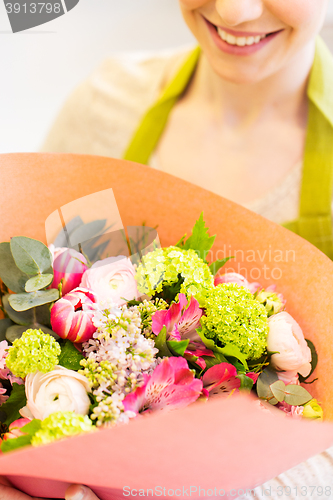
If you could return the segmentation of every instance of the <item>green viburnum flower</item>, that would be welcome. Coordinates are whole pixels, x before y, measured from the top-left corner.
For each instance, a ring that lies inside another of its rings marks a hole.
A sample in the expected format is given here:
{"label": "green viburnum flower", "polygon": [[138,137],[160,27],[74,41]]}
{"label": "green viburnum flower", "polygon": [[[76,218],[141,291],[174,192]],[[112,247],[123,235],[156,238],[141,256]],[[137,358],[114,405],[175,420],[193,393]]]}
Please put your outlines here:
{"label": "green viburnum flower", "polygon": [[323,420],[323,411],[321,407],[316,399],[312,399],[307,403],[303,406],[303,411],[302,415],[304,418],[313,419]]}
{"label": "green viburnum flower", "polygon": [[46,373],[53,370],[58,363],[58,357],[62,351],[59,344],[50,334],[45,334],[42,330],[28,329],[23,334],[21,338],[15,340],[9,350],[6,360],[6,364],[9,369],[15,376],[23,378],[29,373],[35,373],[37,370]]}
{"label": "green viburnum flower", "polygon": [[199,301],[200,305],[204,303],[204,298],[208,290],[214,286],[214,279],[208,265],[192,249],[186,250],[171,246],[163,249],[158,249],[149,253],[143,257],[142,262],[138,267],[136,274],[136,278],[138,283],[138,289],[140,294],[145,294],[153,297],[156,294],[162,292],[163,287],[172,285],[178,282],[180,275],[184,280],[180,288],[180,293],[185,293],[188,298],[192,295]]}
{"label": "green viburnum flower", "polygon": [[33,446],[37,446],[51,443],[55,441],[63,438],[93,431],[96,430],[88,416],[78,415],[70,411],[61,412],[61,411],[49,415],[49,416],[42,421],[41,427],[32,438],[31,443]]}
{"label": "green viburnum flower", "polygon": [[201,321],[202,327],[202,331],[207,338],[212,339],[220,346],[231,344],[236,345],[242,353],[246,355],[248,359],[258,359],[265,351],[267,344],[268,327],[267,312],[264,306],[254,299],[250,291],[243,287],[233,283],[221,284],[210,290],[206,297],[205,310],[206,316],[202,316]]}

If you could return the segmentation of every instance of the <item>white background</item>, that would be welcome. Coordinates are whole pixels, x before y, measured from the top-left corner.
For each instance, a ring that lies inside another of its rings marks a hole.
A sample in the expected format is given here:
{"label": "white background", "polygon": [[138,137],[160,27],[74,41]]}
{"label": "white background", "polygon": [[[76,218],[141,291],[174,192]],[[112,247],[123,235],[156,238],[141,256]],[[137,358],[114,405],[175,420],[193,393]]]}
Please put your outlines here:
{"label": "white background", "polygon": [[[79,4],[67,14],[49,23],[25,32],[12,34],[3,1],[0,2],[0,153],[37,151],[47,131],[65,98],[75,86],[93,70],[103,59],[116,52],[131,50],[155,50],[192,43],[193,39],[182,20],[178,6],[178,0],[80,0]],[[326,27],[326,36],[331,39],[331,46],[333,50],[333,1],[331,0],[328,21],[331,25]]]}

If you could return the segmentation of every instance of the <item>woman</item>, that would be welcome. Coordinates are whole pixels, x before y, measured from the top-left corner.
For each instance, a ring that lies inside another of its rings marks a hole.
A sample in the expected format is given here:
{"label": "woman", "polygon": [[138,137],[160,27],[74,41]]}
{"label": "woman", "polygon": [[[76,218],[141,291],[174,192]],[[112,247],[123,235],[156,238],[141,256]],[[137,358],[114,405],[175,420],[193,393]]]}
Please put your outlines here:
{"label": "woman", "polygon": [[[259,212],[277,222],[284,223],[333,257],[331,209],[333,165],[333,102],[330,92],[333,87],[333,61],[323,42],[315,40],[324,20],[328,0],[179,0],[185,21],[198,41],[201,49],[166,53],[145,59],[134,57],[108,61],[74,92],[64,107],[43,147],[43,151],[96,154],[122,157],[150,165],[202,186]],[[304,487],[308,489],[307,498],[320,498],[320,492],[309,488],[313,486],[329,486],[333,471],[333,452],[329,451],[309,460],[266,484],[262,499],[283,497],[283,491],[276,489],[286,486],[293,488],[287,498],[304,497]],[[78,486],[69,489],[67,500],[94,500],[88,489],[83,497]],[[27,500],[26,496],[4,486],[0,496],[6,500]],[[259,487],[255,496],[261,497]]]}

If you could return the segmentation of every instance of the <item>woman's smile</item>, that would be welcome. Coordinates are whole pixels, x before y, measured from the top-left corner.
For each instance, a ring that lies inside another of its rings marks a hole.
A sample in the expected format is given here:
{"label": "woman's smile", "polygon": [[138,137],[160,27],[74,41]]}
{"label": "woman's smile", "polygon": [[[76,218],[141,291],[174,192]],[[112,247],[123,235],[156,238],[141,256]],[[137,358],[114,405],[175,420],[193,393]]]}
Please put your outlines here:
{"label": "woman's smile", "polygon": [[268,33],[248,32],[244,32],[233,30],[215,25],[203,16],[205,22],[215,44],[219,49],[226,53],[234,55],[247,56],[252,54],[260,50],[264,47],[277,36],[284,31],[283,29]]}

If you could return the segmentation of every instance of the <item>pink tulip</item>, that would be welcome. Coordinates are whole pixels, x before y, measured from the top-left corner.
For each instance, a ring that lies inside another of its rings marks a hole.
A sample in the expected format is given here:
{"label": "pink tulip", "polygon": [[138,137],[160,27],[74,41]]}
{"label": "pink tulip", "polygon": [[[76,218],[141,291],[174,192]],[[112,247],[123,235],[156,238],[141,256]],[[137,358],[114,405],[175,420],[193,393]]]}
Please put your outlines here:
{"label": "pink tulip", "polygon": [[3,437],[3,440],[11,439],[19,437],[24,435],[24,434],[21,430],[21,428],[31,422],[31,419],[27,418],[19,418],[10,424],[9,428],[9,432],[5,433]]}
{"label": "pink tulip", "polygon": [[85,288],[77,288],[67,294],[55,303],[51,310],[51,325],[54,332],[58,334],[61,338],[69,340],[73,342],[85,342],[91,338],[96,329],[92,321],[96,308],[97,297],[95,293]]}
{"label": "pink tulip", "polygon": [[50,287],[56,289],[62,279],[62,295],[65,295],[80,285],[81,280],[84,273],[88,268],[87,261],[85,257],[80,253],[73,249],[63,248],[55,248],[53,252],[54,259],[53,263],[54,275],[53,281]]}
{"label": "pink tulip", "polygon": [[132,411],[137,414],[140,412],[152,410],[171,410],[185,407],[197,400],[201,393],[203,386],[201,380],[194,378],[193,372],[189,368],[186,360],[181,357],[170,357],[164,359],[155,369],[151,375],[144,374],[144,384],[134,392],[126,396],[123,402],[125,411]]}
{"label": "pink tulip", "polygon": [[198,301],[192,296],[189,303],[185,295],[180,292],[179,298],[177,303],[172,303],[168,310],[161,310],[154,313],[152,317],[152,330],[155,335],[158,335],[164,326],[166,327],[167,335],[170,340],[175,340],[179,341],[183,338],[187,338],[192,339],[194,336],[196,340],[200,339],[194,330],[200,326],[200,319],[202,315],[202,311],[199,307]]}

